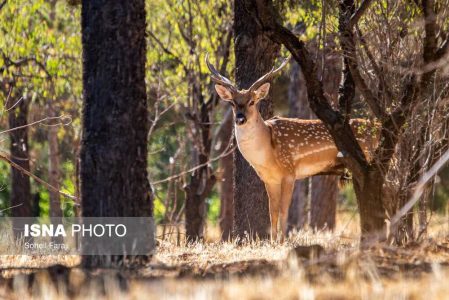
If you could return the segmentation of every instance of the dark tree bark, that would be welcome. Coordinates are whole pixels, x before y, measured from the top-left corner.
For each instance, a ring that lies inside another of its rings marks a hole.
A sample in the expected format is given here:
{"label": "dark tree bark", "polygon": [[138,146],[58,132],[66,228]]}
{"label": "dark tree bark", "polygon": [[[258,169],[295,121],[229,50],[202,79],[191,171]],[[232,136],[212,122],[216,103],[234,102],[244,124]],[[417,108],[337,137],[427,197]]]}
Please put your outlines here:
{"label": "dark tree bark", "polygon": [[[58,128],[54,126],[50,126],[48,132],[48,145],[49,165],[48,169],[49,173],[49,184],[59,190],[60,188],[60,173],[59,150],[58,140],[57,136]],[[62,212],[60,198],[60,193],[50,190],[49,189],[50,213],[50,217],[62,217]],[[56,116],[53,105],[50,103],[48,106],[48,117],[54,117]]]}
{"label": "dark tree bark", "polygon": [[[152,195],[147,176],[147,136],[149,128],[145,79],[146,52],[145,31],[145,0],[115,1],[91,1],[85,0],[82,4],[83,81],[84,96],[83,117],[83,132],[80,157],[80,179],[83,217],[149,217],[153,215]],[[98,264],[91,256],[83,256],[84,265],[93,265]]]}
{"label": "dark tree bark", "polygon": [[[19,170],[11,166],[11,194],[10,198],[11,214],[12,217],[32,217],[34,208],[33,203],[33,199],[31,192],[30,178]],[[25,170],[30,171],[28,136],[28,127],[15,130],[10,132],[10,148],[11,160]],[[28,99],[24,99],[13,109],[9,111],[9,128],[14,128],[27,125],[28,109]]]}
{"label": "dark tree bark", "polygon": [[[245,0],[234,0],[234,20],[236,71],[235,70],[236,83],[239,88],[248,88],[256,80],[271,69],[275,59],[279,50],[279,46],[268,38],[261,27],[254,20],[254,14],[257,14],[258,9],[255,1]],[[268,198],[264,185],[257,175],[253,168],[249,165],[237,149],[234,155],[234,233],[236,237],[244,237],[247,235],[251,238],[257,237],[264,238],[268,238],[270,225],[269,219]],[[263,118],[266,119],[273,115],[272,101],[269,98],[260,102],[259,109]]]}
{"label": "dark tree bark", "polygon": [[338,176],[332,176],[316,176],[312,178],[312,191],[310,227],[317,230],[324,229],[334,230],[336,221],[336,213],[338,190]]}
{"label": "dark tree bark", "polygon": [[[48,170],[49,184],[56,188],[58,191],[60,188],[60,172],[59,149],[57,133],[58,133],[58,128],[54,126],[49,127],[47,138],[48,140],[48,149],[49,163]],[[60,198],[60,193],[50,190],[49,189],[50,213],[50,217],[55,217],[57,218],[62,217],[61,203]],[[49,1],[50,6],[50,10],[49,17],[51,21],[50,28],[54,28],[55,24],[56,14],[56,0]],[[56,117],[55,104],[53,103],[56,99],[49,99],[47,105],[47,113],[48,117]],[[54,93],[55,87],[52,81],[50,90],[53,95]]]}
{"label": "dark tree bark", "polygon": [[[233,199],[233,155],[230,154],[220,159],[220,167],[222,171],[220,182],[220,199],[221,203],[220,210],[220,218],[219,222],[222,233],[222,240],[226,241],[230,239],[233,229],[234,208]],[[218,152],[223,153],[231,140],[233,133],[233,118],[229,110],[229,116],[224,121],[221,126],[222,126],[219,138],[221,146]]]}

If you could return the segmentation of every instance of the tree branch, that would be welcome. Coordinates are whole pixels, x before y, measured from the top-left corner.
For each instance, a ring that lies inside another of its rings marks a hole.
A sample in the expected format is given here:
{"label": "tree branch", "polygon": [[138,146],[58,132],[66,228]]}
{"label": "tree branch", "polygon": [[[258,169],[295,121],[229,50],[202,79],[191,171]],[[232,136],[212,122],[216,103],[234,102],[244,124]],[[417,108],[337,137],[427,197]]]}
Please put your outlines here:
{"label": "tree branch", "polygon": [[164,45],[154,34],[154,33],[148,30],[147,29],[147,34],[154,40],[165,53],[173,57],[177,63],[179,63],[183,68],[186,74],[190,73],[188,69],[179,57],[175,54],[168,48],[164,46]]}
{"label": "tree branch", "polygon": [[6,5],[7,1],[8,0],[4,0],[0,5],[0,10]]}
{"label": "tree branch", "polygon": [[9,158],[7,154],[3,153],[0,152],[0,159],[3,160],[9,164],[13,167],[17,169],[22,173],[32,178],[52,191],[60,194],[63,196],[75,201],[76,205],[79,205],[79,199],[74,196],[67,193],[63,192],[46,182],[35,175],[14,162]]}
{"label": "tree branch", "polygon": [[361,17],[369,7],[372,2],[372,0],[364,0],[361,4],[360,6],[355,13],[353,13],[349,21],[349,24],[350,28],[353,28],[358,22]]}
{"label": "tree branch", "polygon": [[[340,4],[340,9],[339,26],[341,46],[342,46],[344,58],[350,71],[355,84],[360,92],[361,92],[364,98],[374,115],[379,119],[385,119],[385,111],[380,106],[377,98],[373,94],[371,90],[360,73],[357,61],[356,45],[353,30],[353,26],[351,26],[351,21],[355,15],[349,18],[349,15],[353,12],[355,8],[353,0],[343,0]],[[368,4],[365,4],[364,9],[365,11]],[[364,1],[362,4],[366,3],[371,1]]]}
{"label": "tree branch", "polygon": [[449,51],[449,33],[446,39],[441,46],[436,52],[435,56],[436,60],[439,60],[446,56]]}

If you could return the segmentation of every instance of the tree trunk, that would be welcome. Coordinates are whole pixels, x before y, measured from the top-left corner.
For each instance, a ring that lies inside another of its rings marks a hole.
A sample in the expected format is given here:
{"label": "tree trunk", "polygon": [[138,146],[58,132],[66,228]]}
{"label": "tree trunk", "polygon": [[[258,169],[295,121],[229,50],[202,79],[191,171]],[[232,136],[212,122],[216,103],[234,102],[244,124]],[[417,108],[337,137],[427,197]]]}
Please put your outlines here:
{"label": "tree trunk", "polygon": [[[60,188],[60,173],[59,150],[58,140],[57,136],[58,128],[54,126],[50,126],[48,133],[49,169],[49,184],[59,190]],[[50,212],[50,217],[62,217],[62,212],[61,208],[60,195],[59,193],[51,190],[49,190]],[[56,116],[53,105],[50,103],[48,106],[48,117],[54,117]]]}
{"label": "tree trunk", "polygon": [[[146,27],[145,16],[145,0],[113,1],[102,0],[96,1],[85,0],[82,4],[83,81],[84,96],[83,115],[83,131],[80,158],[80,180],[83,217],[149,217],[153,215],[152,193],[147,177],[147,136],[149,128],[145,79],[146,52],[145,31]],[[107,257],[83,256],[83,264],[89,266],[101,264]]]}
{"label": "tree trunk", "polygon": [[[210,193],[216,181],[215,177],[209,167],[206,165],[191,174],[189,184],[185,187],[186,197],[186,205],[185,209],[186,223],[186,237],[188,241],[200,241],[204,239],[204,231],[207,213],[206,198]],[[199,164],[205,164],[208,160],[208,156],[201,154],[199,156]]]}
{"label": "tree trunk", "polygon": [[[236,71],[235,70],[236,83],[239,88],[248,88],[256,80],[271,69],[279,49],[279,45],[272,42],[264,33],[262,29],[254,20],[254,16],[258,13],[255,1],[243,0],[234,0],[234,20]],[[270,226],[268,204],[268,197],[264,185],[257,175],[253,168],[249,165],[237,149],[234,154],[234,236],[242,238],[246,236],[253,238],[257,236],[261,238],[268,238]],[[272,101],[269,98],[260,102],[259,109],[263,118],[266,119],[273,115]]]}
{"label": "tree trunk", "polygon": [[[232,153],[220,159],[220,164],[222,172],[220,184],[220,198],[221,202],[220,211],[220,220],[219,222],[222,233],[222,240],[228,240],[231,236],[233,228],[233,217],[234,213],[233,200],[233,158]],[[222,146],[218,153],[222,153],[226,148],[233,135],[233,119],[230,115],[221,126],[223,126],[221,133],[220,140]]]}
{"label": "tree trunk", "polygon": [[334,230],[336,223],[336,213],[338,190],[338,176],[316,176],[312,178],[311,216],[310,225],[312,229],[319,230],[323,229]]}
{"label": "tree trunk", "polygon": [[382,188],[384,180],[383,176],[377,170],[370,169],[364,176],[362,180],[355,178],[353,180],[354,189],[357,199],[360,217],[361,233],[361,239],[362,243],[366,243],[368,246],[370,241],[381,241],[386,239],[386,218],[387,218],[383,203],[383,192]]}
{"label": "tree trunk", "polygon": [[[12,217],[33,217],[33,204],[30,181],[29,177],[16,168],[11,167],[11,194],[10,198],[11,214]],[[30,170],[28,136],[28,127],[15,130],[10,132],[10,146],[11,160],[23,168],[28,171]],[[15,108],[9,111],[9,128],[14,128],[27,125],[28,107],[28,99],[23,99]]]}
{"label": "tree trunk", "polygon": [[207,213],[206,197],[209,195],[216,181],[215,175],[207,162],[209,161],[211,150],[212,141],[211,134],[211,123],[208,106],[204,101],[203,96],[192,82],[193,90],[192,97],[194,102],[200,103],[200,122],[194,125],[200,134],[199,141],[200,145],[194,145],[193,157],[192,161],[197,165],[201,166],[199,169],[191,173],[189,184],[185,187],[186,197],[185,217],[186,225],[186,237],[188,241],[204,240],[204,231]]}
{"label": "tree trunk", "polygon": [[288,226],[287,231],[298,230],[302,229],[308,222],[307,217],[308,213],[307,210],[307,206],[309,191],[309,182],[310,178],[307,178],[303,180],[297,180],[295,184],[294,190],[292,196],[292,201],[289,209],[288,218]]}

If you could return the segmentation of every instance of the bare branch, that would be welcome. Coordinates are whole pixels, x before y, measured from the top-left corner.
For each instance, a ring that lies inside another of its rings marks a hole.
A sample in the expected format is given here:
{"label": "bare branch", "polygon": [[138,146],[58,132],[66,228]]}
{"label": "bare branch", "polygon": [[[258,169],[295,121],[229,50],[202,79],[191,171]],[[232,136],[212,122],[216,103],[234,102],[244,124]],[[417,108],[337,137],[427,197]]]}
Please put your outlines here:
{"label": "bare branch", "polygon": [[[163,183],[180,177],[186,174],[191,173],[210,164],[211,163],[220,159],[230,154],[235,150],[237,146],[235,146],[229,149],[225,149],[220,155],[211,159],[204,163],[198,165],[190,169],[175,175],[168,177],[164,179],[152,182],[153,185]],[[228,148],[230,147],[225,147]]]}
{"label": "bare branch", "polygon": [[8,0],[4,0],[0,5],[0,10],[6,5],[7,1]]}
{"label": "bare branch", "polygon": [[67,193],[61,191],[43,180],[14,162],[10,159],[6,153],[2,152],[0,152],[0,159],[3,160],[9,164],[13,167],[17,169],[22,173],[32,178],[46,187],[50,190],[58,193],[65,197],[75,201],[78,206],[79,204],[79,199],[76,197]]}
{"label": "bare branch", "polygon": [[179,57],[175,54],[168,48],[164,46],[164,45],[156,36],[153,32],[149,31],[147,31],[147,33],[159,46],[165,53],[173,57],[176,61],[178,63],[183,66],[183,68],[186,74],[190,73],[189,72],[188,69]]}
{"label": "bare branch", "polygon": [[[377,118],[382,119],[385,117],[385,113],[380,106],[376,98],[360,73],[357,61],[356,45],[353,30],[348,16],[354,9],[354,1],[342,1],[340,4],[340,11],[339,24],[340,38],[345,62],[351,73],[354,82],[357,88],[362,94],[371,110]],[[365,1],[361,4],[363,5],[369,1]]]}
{"label": "bare branch", "polygon": [[372,2],[372,0],[363,0],[360,6],[357,10],[351,17],[349,23],[350,28],[353,28],[358,22],[361,17],[369,7]]}
{"label": "bare branch", "polygon": [[449,159],[449,150],[447,150],[433,166],[426,173],[422,175],[416,186],[415,190],[412,197],[396,214],[391,220],[391,226],[395,226],[402,217],[409,211],[410,211],[413,207],[421,197],[425,189],[427,182],[433,178],[438,172],[446,163]]}
{"label": "bare branch", "polygon": [[445,57],[449,51],[449,34],[446,39],[439,49],[436,52],[435,56],[436,60],[439,60]]}
{"label": "bare branch", "polygon": [[[9,129],[5,130],[0,132],[0,135],[4,134],[21,129],[43,123],[44,122],[54,120],[63,120],[63,119],[68,116],[61,115],[63,116],[53,117],[47,117],[37,121],[21,126],[19,126]],[[49,125],[46,126],[57,126],[63,124],[63,125],[67,125],[71,123],[71,118],[69,123],[61,123]]]}

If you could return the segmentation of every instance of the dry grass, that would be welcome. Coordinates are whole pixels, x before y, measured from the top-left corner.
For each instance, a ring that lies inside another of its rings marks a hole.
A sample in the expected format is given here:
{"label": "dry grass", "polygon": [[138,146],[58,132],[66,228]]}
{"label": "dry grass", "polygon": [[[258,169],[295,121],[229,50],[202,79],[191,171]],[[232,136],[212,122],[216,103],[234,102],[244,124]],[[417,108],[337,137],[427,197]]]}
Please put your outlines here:
{"label": "dry grass", "polygon": [[[380,245],[362,251],[358,250],[357,220],[348,214],[340,215],[339,226],[335,233],[302,231],[294,235],[284,245],[258,241],[241,245],[234,243],[211,242],[177,246],[168,239],[160,242],[157,253],[150,265],[143,268],[128,270],[98,270],[84,271],[75,267],[68,269],[59,266],[40,271],[34,269],[2,270],[3,279],[0,285],[0,297],[15,299],[26,299],[31,297],[51,299],[61,299],[70,298],[139,299],[143,298],[182,299],[188,298],[203,299],[219,298],[226,299],[322,299],[334,298],[341,299],[444,299],[449,297],[449,287],[445,280],[449,274],[449,246],[447,217],[434,218],[428,238],[423,243],[400,248]],[[2,267],[25,267],[29,268],[44,267],[57,263],[72,267],[79,263],[79,257],[0,257]],[[293,247],[316,244],[322,245],[326,251],[320,256],[307,259],[292,252]]]}

